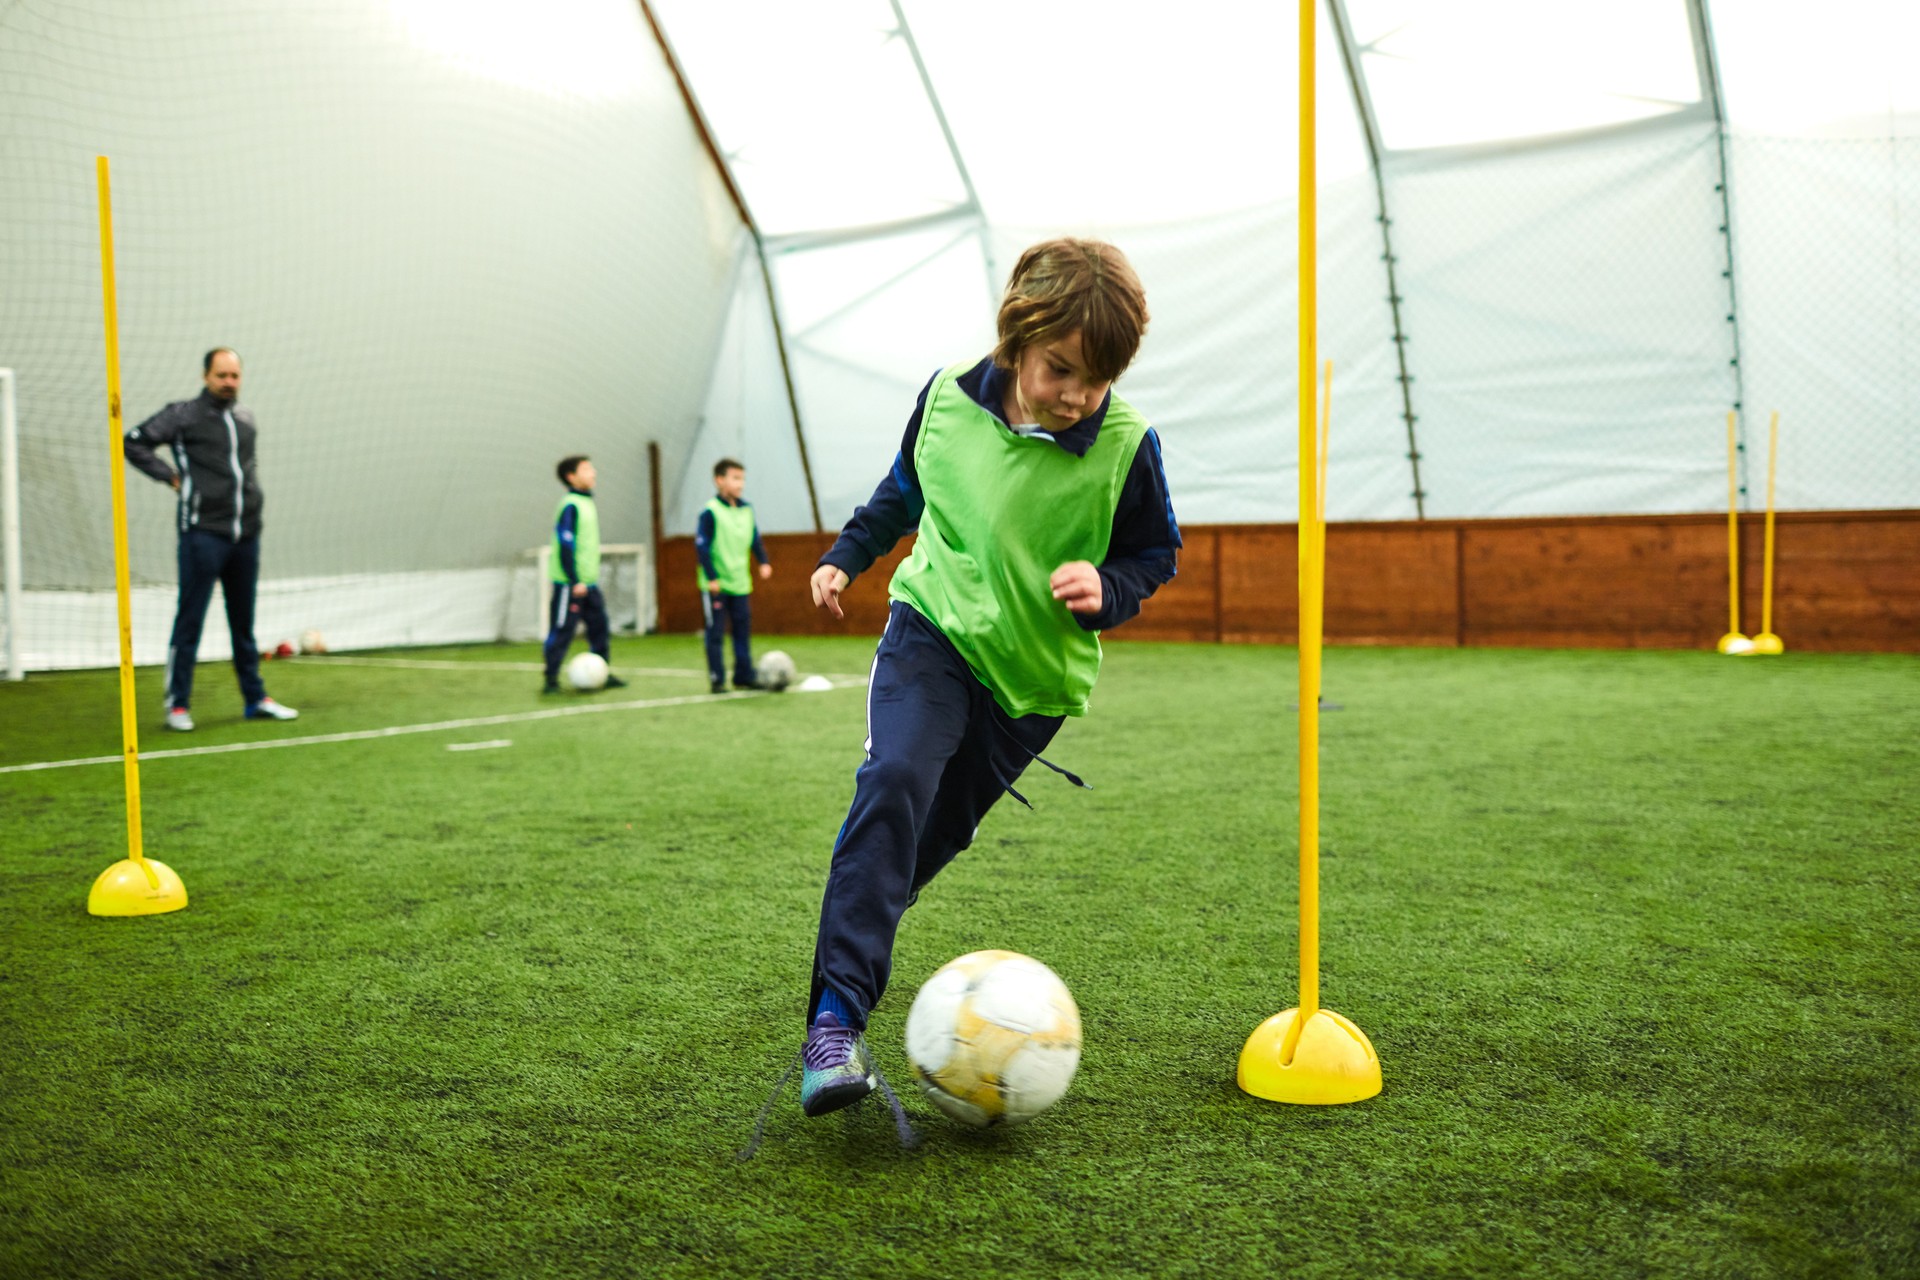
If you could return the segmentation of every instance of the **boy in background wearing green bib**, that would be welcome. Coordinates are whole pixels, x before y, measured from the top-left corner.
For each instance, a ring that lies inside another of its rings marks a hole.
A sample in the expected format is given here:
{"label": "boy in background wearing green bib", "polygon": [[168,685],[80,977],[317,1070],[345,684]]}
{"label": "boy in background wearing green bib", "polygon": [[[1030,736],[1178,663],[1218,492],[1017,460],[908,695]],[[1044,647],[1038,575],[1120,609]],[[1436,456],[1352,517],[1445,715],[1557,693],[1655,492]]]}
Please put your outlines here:
{"label": "boy in background wearing green bib", "polygon": [[[545,673],[543,693],[559,693],[558,674],[577,627],[584,622],[590,650],[605,660],[609,659],[609,622],[604,600],[598,584],[600,561],[599,524],[593,490],[597,478],[593,462],[585,456],[572,455],[559,461],[555,471],[567,491],[556,509],[549,561],[552,595],[548,617],[550,628],[544,647]],[[604,687],[625,688],[627,682],[609,673]]]}
{"label": "boy in background wearing green bib", "polygon": [[814,603],[840,618],[839,594],[908,532],[918,530],[915,548],[891,578],[891,611],[869,680],[866,756],[856,775],[856,793],[833,852],[818,933],[802,1063],[802,1110],[817,1116],[859,1101],[878,1081],[861,1034],[889,979],[892,946],[901,914],[937,872],[969,845],[986,811],[1016,782],[1069,716],[1084,715],[1101,661],[1099,633],[1133,618],[1146,598],[1174,575],[1179,538],[1154,432],[1111,388],[1138,350],[1148,319],[1143,289],[1123,254],[1104,242],[1064,239],[1033,246],[1019,259],[999,309],[997,346],[988,358],[942,370],[924,388],[890,472],[822,559],[811,580]]}
{"label": "boy in background wearing green bib", "polygon": [[734,661],[733,686],[739,690],[759,687],[751,657],[751,621],[750,602],[753,580],[748,555],[757,561],[758,576],[765,581],[772,572],[751,505],[743,497],[744,467],[732,458],[722,458],[712,469],[716,494],[703,509],[696,525],[695,542],[711,693],[719,694],[726,689],[722,650],[723,636],[731,630]]}

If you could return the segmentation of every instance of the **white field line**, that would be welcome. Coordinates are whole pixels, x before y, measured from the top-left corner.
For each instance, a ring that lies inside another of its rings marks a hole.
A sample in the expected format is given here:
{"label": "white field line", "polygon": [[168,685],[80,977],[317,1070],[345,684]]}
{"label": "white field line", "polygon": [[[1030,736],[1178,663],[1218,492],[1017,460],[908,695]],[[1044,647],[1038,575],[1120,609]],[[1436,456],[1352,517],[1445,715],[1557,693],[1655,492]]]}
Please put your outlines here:
{"label": "white field line", "polygon": [[484,741],[461,743],[447,743],[445,749],[451,752],[462,752],[506,748],[512,746],[512,740],[503,738]]}
{"label": "white field line", "polygon": [[[303,655],[299,658],[282,660],[306,665],[352,666],[441,671],[490,671],[539,672],[544,670],[544,663],[509,661],[473,661]],[[704,677],[705,671],[686,668],[623,668],[619,671],[637,675],[667,677]]]}
{"label": "white field line", "polygon": [[[544,670],[544,663],[505,661],[472,661],[311,655],[303,655],[298,658],[280,660],[311,665],[330,665],[449,671],[489,670],[494,671],[539,672]],[[655,677],[705,678],[707,674],[703,669],[617,666],[615,674]],[[829,674],[828,678],[836,681],[865,680],[863,675],[849,674]]]}
{"label": "white field line", "polygon": [[[616,702],[596,702],[584,705],[331,734],[144,752],[139,755],[141,761],[369,740],[620,711],[647,710],[773,695],[750,691]],[[122,763],[122,754],[0,766],[0,774]],[[865,679],[835,683],[836,689],[866,684]]]}

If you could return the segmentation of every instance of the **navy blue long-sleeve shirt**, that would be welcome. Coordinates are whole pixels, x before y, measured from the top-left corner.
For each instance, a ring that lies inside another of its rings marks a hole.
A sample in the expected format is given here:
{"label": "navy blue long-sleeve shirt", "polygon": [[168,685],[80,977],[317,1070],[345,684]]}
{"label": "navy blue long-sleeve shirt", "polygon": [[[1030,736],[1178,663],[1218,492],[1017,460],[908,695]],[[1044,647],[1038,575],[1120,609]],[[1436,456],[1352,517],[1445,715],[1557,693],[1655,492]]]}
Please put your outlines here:
{"label": "navy blue long-sleeve shirt", "polygon": [[[1102,586],[1102,607],[1097,613],[1074,615],[1084,630],[1108,630],[1130,620],[1159,586],[1176,576],[1176,553],[1182,543],[1163,470],[1158,436],[1149,428],[1133,459],[1120,495],[1106,559],[1096,567]],[[866,504],[857,509],[819,565],[832,565],[855,579],[917,527],[925,506],[913,460],[932,378],[921,391],[891,469]],[[1001,408],[1010,373],[987,358],[959,378],[956,385],[1007,429]],[[1111,395],[1096,411],[1060,434],[1038,433],[1077,457],[1085,455],[1098,437]]]}

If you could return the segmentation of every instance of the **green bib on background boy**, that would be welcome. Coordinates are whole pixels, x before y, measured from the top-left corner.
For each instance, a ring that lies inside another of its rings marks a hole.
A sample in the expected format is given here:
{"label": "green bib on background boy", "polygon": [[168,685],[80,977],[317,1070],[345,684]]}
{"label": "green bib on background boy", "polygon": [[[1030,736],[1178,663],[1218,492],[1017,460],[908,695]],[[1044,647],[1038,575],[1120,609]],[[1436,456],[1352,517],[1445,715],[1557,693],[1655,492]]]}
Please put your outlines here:
{"label": "green bib on background boy", "polygon": [[569,492],[560,501],[555,511],[554,522],[555,532],[549,554],[549,577],[553,583],[564,583],[568,581],[563,565],[558,528],[563,513],[570,504],[576,509],[574,554],[575,582],[589,586],[597,584],[600,564],[600,544],[596,504],[591,495]]}
{"label": "green bib on background boy", "polygon": [[[752,579],[749,567],[750,553],[754,537],[755,519],[752,507],[744,503],[733,505],[716,496],[704,506],[714,516],[714,540],[709,552],[722,592],[733,595],[746,595],[752,592]],[[710,581],[696,563],[696,578],[702,591],[708,590]]]}
{"label": "green bib on background boy", "polygon": [[913,460],[925,502],[914,550],[891,579],[889,596],[913,607],[942,631],[1008,715],[1083,715],[1101,664],[1101,641],[1051,595],[1050,575],[1064,563],[1083,560],[1099,565],[1106,557],[1120,495],[1148,423],[1116,395],[1111,396],[1097,438],[1085,456],[1077,457],[1048,438],[1017,435],[969,397],[956,381],[972,364],[945,369],[929,389]]}

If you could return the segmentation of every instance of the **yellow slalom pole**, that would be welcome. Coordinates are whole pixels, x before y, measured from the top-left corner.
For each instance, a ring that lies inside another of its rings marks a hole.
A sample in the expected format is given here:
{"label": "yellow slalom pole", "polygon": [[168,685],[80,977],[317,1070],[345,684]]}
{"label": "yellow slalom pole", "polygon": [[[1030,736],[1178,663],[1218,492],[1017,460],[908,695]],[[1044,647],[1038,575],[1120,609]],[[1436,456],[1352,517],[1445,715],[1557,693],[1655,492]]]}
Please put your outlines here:
{"label": "yellow slalom pole", "polygon": [[1321,679],[1323,622],[1318,560],[1319,478],[1315,373],[1317,369],[1317,207],[1315,67],[1312,62],[1317,20],[1311,4],[1302,3],[1300,41],[1298,216],[1299,249],[1298,332],[1299,513],[1301,529],[1313,531],[1300,540],[1299,557],[1299,920],[1300,982],[1299,1014],[1284,1057],[1291,1060],[1303,1025],[1318,1011],[1319,698]]}
{"label": "yellow slalom pole", "polygon": [[1784,651],[1784,644],[1773,631],[1772,612],[1775,551],[1775,487],[1779,418],[1779,411],[1774,411],[1770,419],[1766,509],[1764,532],[1762,616],[1762,632],[1753,637],[1753,653],[1760,655],[1778,655]]}
{"label": "yellow slalom pole", "polygon": [[1322,616],[1324,622],[1324,596],[1326,539],[1327,475],[1329,453],[1333,362],[1329,360],[1325,362],[1322,388],[1317,459],[1316,550],[1318,562],[1318,581],[1323,593]]}
{"label": "yellow slalom pole", "polygon": [[177,910],[187,905],[186,891],[178,876],[163,864],[145,857],[143,848],[131,627],[130,586],[123,445],[124,437],[108,157],[97,156],[96,163],[110,441],[109,457],[120,649],[120,691],[129,857],[112,865],[97,878],[89,894],[88,911],[96,915],[145,915]]}
{"label": "yellow slalom pole", "polygon": [[1317,178],[1315,162],[1315,43],[1317,15],[1314,0],[1299,0],[1299,201],[1298,436],[1299,496],[1298,576],[1299,580],[1299,911],[1300,997],[1298,1006],[1268,1018],[1249,1037],[1238,1060],[1237,1081],[1243,1090],[1262,1099],[1307,1104],[1357,1102],[1381,1091],[1378,1059],[1365,1035],[1349,1021],[1319,1004],[1319,706],[1324,594],[1322,465],[1316,421],[1317,317]]}
{"label": "yellow slalom pole", "polygon": [[[1320,593],[1319,609],[1324,633],[1324,599],[1326,548],[1326,485],[1331,409],[1331,389],[1333,364],[1330,360],[1325,362],[1319,410],[1319,428],[1316,455],[1316,504],[1313,523],[1314,552],[1317,588]],[[1316,704],[1323,703],[1323,688],[1316,687]],[[1324,681],[1324,663],[1320,678]]]}
{"label": "yellow slalom pole", "polygon": [[1739,606],[1739,551],[1737,477],[1737,413],[1729,410],[1727,419],[1729,502],[1728,515],[1729,575],[1729,631],[1718,640],[1716,648],[1721,654],[1744,655],[1753,652],[1753,642],[1740,631]]}

